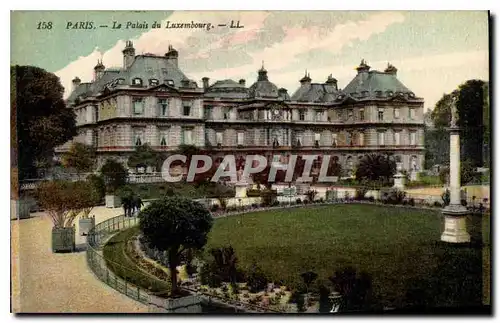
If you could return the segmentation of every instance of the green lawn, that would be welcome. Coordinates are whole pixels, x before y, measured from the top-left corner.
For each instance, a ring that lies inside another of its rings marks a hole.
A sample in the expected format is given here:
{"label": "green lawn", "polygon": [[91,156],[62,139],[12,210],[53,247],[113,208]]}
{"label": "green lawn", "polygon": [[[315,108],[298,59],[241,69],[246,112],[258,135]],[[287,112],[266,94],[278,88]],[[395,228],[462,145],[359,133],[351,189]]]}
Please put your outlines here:
{"label": "green lawn", "polygon": [[[368,205],[334,205],[283,210],[275,210],[219,219],[215,221],[206,250],[216,246],[231,245],[235,248],[241,269],[247,269],[254,261],[276,282],[282,282],[292,288],[297,288],[302,284],[299,274],[312,269],[319,274],[319,280],[325,282],[336,270],[350,265],[371,275],[375,302],[382,306],[401,307],[414,305],[451,306],[480,305],[482,296],[482,270],[481,247],[459,247],[441,243],[442,219],[439,211],[417,210]],[[482,230],[489,232],[489,226],[479,218],[470,218],[470,231],[475,241],[481,239]]]}

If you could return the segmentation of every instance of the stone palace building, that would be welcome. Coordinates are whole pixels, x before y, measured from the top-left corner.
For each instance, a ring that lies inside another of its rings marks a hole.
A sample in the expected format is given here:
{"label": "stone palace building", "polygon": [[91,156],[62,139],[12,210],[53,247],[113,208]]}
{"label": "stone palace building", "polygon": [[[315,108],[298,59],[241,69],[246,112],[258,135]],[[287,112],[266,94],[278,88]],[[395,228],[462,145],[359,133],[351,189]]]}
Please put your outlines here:
{"label": "stone palace building", "polygon": [[[78,134],[73,140],[95,146],[97,151],[99,167],[107,157],[113,157],[124,162],[137,146],[147,143],[154,149],[160,151],[174,151],[182,144],[193,145],[209,150],[211,155],[238,154],[282,155],[285,162],[290,153],[305,154],[332,155],[347,171],[353,168],[364,154],[375,152],[392,154],[408,170],[422,170],[424,163],[424,102],[398,80],[396,67],[389,64],[384,72],[372,70],[363,59],[353,79],[342,90],[331,73],[322,83],[314,83],[307,72],[299,81],[298,89],[291,95],[285,88],[277,88],[263,65],[257,72],[256,79],[249,87],[245,79],[236,81],[228,79],[213,82],[203,77],[201,88],[178,68],[178,52],[170,46],[164,56],[148,54],[136,55],[132,42],[127,40],[123,53],[123,68],[106,69],[101,60],[94,68],[95,76],[92,82],[83,84],[77,76],[73,81],[73,90],[68,99],[68,106],[75,110]],[[59,153],[69,148],[70,142],[58,148]]]}

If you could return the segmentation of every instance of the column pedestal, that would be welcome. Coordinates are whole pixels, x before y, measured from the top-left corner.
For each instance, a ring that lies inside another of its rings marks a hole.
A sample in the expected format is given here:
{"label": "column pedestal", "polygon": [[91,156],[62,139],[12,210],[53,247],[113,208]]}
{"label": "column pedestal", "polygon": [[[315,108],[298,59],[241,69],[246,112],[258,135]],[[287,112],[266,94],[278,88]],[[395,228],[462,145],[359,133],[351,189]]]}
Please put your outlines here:
{"label": "column pedestal", "polygon": [[467,218],[468,210],[461,205],[449,205],[442,210],[444,217],[444,230],[441,236],[441,241],[452,243],[470,243],[470,236],[467,231]]}

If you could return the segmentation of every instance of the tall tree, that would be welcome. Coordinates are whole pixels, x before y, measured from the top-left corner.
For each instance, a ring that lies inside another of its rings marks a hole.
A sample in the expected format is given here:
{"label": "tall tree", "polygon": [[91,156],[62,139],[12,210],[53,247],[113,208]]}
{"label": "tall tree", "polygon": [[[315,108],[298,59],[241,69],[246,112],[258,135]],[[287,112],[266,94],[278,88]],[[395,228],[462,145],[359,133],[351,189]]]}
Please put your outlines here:
{"label": "tall tree", "polygon": [[160,169],[163,161],[164,161],[163,154],[152,149],[148,143],[143,145],[137,146],[135,150],[129,158],[127,164],[130,168],[147,167],[151,167],[156,169]]}
{"label": "tall tree", "polygon": [[209,211],[201,204],[187,198],[175,197],[167,197],[163,199],[155,201],[142,210],[139,216],[140,221],[139,226],[142,232],[146,242],[150,247],[155,248],[160,251],[166,251],[168,255],[168,266],[170,270],[170,275],[172,287],[172,294],[176,294],[177,290],[177,266],[180,265],[181,256],[184,250],[190,249],[199,250],[207,243],[207,238],[212,226],[213,220]]}
{"label": "tall tree", "polygon": [[455,91],[450,94],[446,94],[437,102],[432,114],[432,118],[437,129],[445,129],[450,126],[451,116],[451,111],[450,106],[452,95],[457,95],[458,99],[456,104],[458,113],[458,124],[461,129],[461,158],[471,160],[475,166],[483,166],[483,148],[484,126],[483,111],[484,113],[484,86],[485,82],[480,80],[469,80],[459,86]]}
{"label": "tall tree", "polygon": [[81,143],[74,142],[68,151],[63,154],[62,159],[62,163],[64,167],[68,168],[72,168],[76,170],[79,175],[83,172],[91,172],[96,161],[95,150],[92,146]]}
{"label": "tall tree", "polygon": [[362,181],[362,180],[370,182],[390,182],[394,174],[396,169],[396,165],[395,161],[386,155],[378,154],[366,154],[360,161],[356,168],[356,179]]}
{"label": "tall tree", "polygon": [[119,162],[113,159],[107,159],[100,171],[105,182],[106,188],[107,193],[114,194],[116,191],[127,183],[128,176],[128,172],[123,165]]}
{"label": "tall tree", "polygon": [[36,164],[50,160],[55,147],[64,143],[76,135],[75,115],[72,109],[67,108],[63,99],[64,89],[57,76],[40,68],[32,66],[17,66],[11,66],[11,88],[15,90],[11,103],[11,115],[16,115],[15,124],[11,125],[17,136],[17,156],[19,171],[19,178],[22,179],[36,176]]}

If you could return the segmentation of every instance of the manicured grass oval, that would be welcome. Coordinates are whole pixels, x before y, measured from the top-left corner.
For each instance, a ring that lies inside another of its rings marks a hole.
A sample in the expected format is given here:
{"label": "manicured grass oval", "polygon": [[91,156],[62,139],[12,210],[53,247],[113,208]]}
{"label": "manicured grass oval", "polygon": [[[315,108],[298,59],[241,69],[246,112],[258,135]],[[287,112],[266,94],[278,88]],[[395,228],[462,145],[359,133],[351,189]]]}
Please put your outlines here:
{"label": "manicured grass oval", "polygon": [[[351,266],[372,276],[374,297],[381,305],[401,307],[412,301],[406,293],[425,290],[426,298],[436,306],[460,303],[476,304],[478,295],[477,285],[481,283],[481,251],[473,248],[459,248],[441,243],[442,217],[438,210],[423,210],[352,204],[308,207],[258,212],[215,220],[206,248],[231,245],[235,249],[241,268],[245,269],[255,262],[276,282],[281,281],[293,289],[303,284],[299,274],[311,270],[319,274],[318,280],[325,282],[338,269]],[[444,285],[439,279],[443,279],[450,284],[460,284],[462,291],[457,291],[454,295],[436,290]]]}

